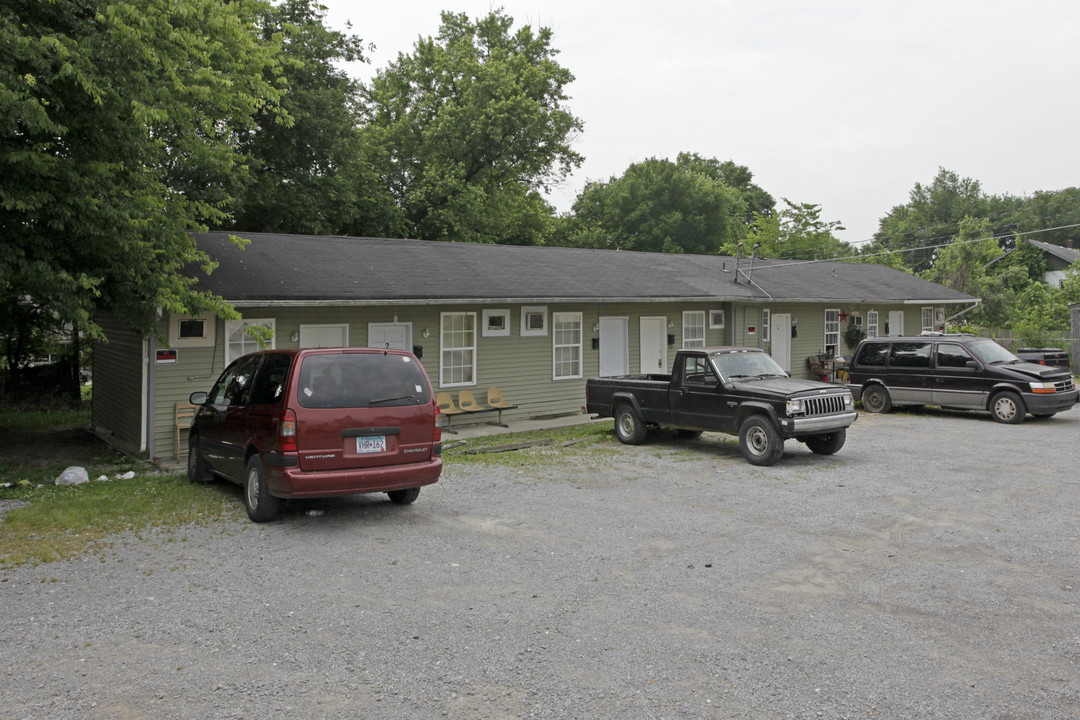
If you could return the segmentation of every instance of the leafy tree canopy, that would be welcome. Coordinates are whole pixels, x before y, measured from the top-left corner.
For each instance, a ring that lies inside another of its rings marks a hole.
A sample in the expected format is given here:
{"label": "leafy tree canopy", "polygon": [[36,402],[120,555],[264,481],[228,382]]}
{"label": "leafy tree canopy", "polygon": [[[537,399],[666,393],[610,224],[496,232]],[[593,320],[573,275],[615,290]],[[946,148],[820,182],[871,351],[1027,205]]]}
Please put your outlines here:
{"label": "leafy tree canopy", "polygon": [[880,220],[879,231],[875,233],[873,243],[863,250],[867,252],[908,250],[907,263],[918,273],[932,266],[935,254],[933,249],[926,249],[949,241],[958,234],[961,222],[967,218],[977,219],[990,217],[990,200],[982,190],[979,182],[969,178],[962,178],[952,171],[940,167],[938,174],[930,185],[916,184],[910,194],[908,203],[896,206]]}
{"label": "leafy tree canopy", "polygon": [[746,207],[746,225],[752,225],[758,217],[766,217],[771,215],[775,208],[775,200],[771,195],[753,182],[753,173],[745,166],[738,165],[730,160],[721,162],[714,158],[704,158],[695,153],[682,152],[677,157],[676,164],[692,172],[697,172],[711,177],[740,192]]}
{"label": "leafy tree canopy", "polygon": [[739,191],[727,185],[710,171],[702,171],[692,162],[677,163],[664,159],[651,158],[631,165],[621,177],[587,184],[573,204],[574,225],[567,243],[581,246],[655,252],[716,253],[727,243],[736,241],[746,234],[744,222],[746,204]]}
{"label": "leafy tree canopy", "polygon": [[[5,306],[24,305],[40,317],[58,317],[84,331],[97,332],[91,318],[96,310],[113,311],[138,330],[152,327],[155,307],[174,312],[213,310],[228,317],[235,313],[221,299],[194,292],[183,271],[189,263],[209,264],[209,259],[197,251],[187,231],[222,222],[244,165],[238,147],[259,113],[276,114],[283,124],[291,119],[277,110],[280,91],[271,80],[278,63],[276,47],[258,42],[248,13],[263,7],[255,2],[222,3],[217,0],[85,0],[81,2],[4,3],[0,13],[0,169],[0,290]],[[9,343],[21,329],[2,327]]]}
{"label": "leafy tree canopy", "polygon": [[[844,229],[839,221],[825,221],[821,219],[821,206],[808,203],[795,203],[783,197],[784,208],[778,212],[769,214],[757,214],[745,242],[750,249],[757,245],[757,257],[799,260],[817,260],[848,257],[854,253],[854,249],[848,244],[836,238],[833,232]],[[736,247],[730,243],[723,248],[726,254],[734,254]]]}
{"label": "leafy tree canopy", "polygon": [[247,154],[251,171],[227,227],[241,230],[309,234],[367,234],[396,236],[403,231],[400,214],[380,178],[370,169],[356,129],[359,123],[360,84],[341,69],[342,62],[365,61],[361,38],[328,29],[324,23],[326,8],[311,0],[285,0],[278,5],[258,6],[254,21],[262,42],[281,46],[281,66],[266,69],[285,91],[279,104],[294,122],[284,124],[277,109],[268,108],[256,113],[257,131],[242,136],[240,149]]}
{"label": "leafy tree canopy", "polygon": [[552,211],[539,193],[580,165],[581,157],[570,147],[573,138],[583,125],[567,110],[565,88],[574,77],[556,61],[549,28],[512,30],[513,20],[498,10],[474,22],[463,14],[443,13],[439,36],[420,39],[410,55],[401,54],[387,69],[378,72],[365,93],[367,123],[362,131],[370,156],[403,213],[408,234],[423,239],[531,244],[542,243]]}

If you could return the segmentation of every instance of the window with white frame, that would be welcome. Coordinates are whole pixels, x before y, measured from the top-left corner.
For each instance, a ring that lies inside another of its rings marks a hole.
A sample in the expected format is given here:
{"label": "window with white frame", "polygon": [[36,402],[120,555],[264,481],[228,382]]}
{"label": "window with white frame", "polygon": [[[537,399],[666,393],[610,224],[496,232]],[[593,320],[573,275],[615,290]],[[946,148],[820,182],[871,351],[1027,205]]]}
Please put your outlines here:
{"label": "window with white frame", "polygon": [[840,313],[840,309],[825,309],[825,315],[824,338],[824,349],[827,354],[836,355],[839,349],[840,335],[840,321],[839,317]]}
{"label": "window with white frame", "polygon": [[474,385],[476,381],[476,312],[448,312],[441,315],[440,387],[468,385]]}
{"label": "window with white frame", "polygon": [[922,307],[922,331],[926,332],[935,330],[934,323],[934,307]]}
{"label": "window with white frame", "polygon": [[521,306],[521,321],[520,334],[523,337],[534,336],[547,336],[547,306]]}
{"label": "window with white frame", "polygon": [[208,347],[214,344],[216,331],[214,314],[207,313],[199,316],[177,315],[170,316],[168,341],[171,348],[192,347]]}
{"label": "window with white frame", "polygon": [[762,342],[771,342],[771,309],[762,309]]}
{"label": "window with white frame", "polygon": [[482,334],[485,337],[510,337],[509,315],[510,313],[509,309],[484,309],[482,317],[483,321]]}
{"label": "window with white frame", "polygon": [[582,313],[576,312],[556,312],[552,317],[553,355],[553,379],[569,379],[582,377]]}
{"label": "window with white frame", "polygon": [[688,311],[682,313],[683,337],[683,348],[705,347],[705,311]]}
{"label": "window with white frame", "polygon": [[[225,329],[226,336],[225,363],[229,363],[245,354],[263,349],[275,349],[275,318],[267,319],[247,319],[227,321]],[[263,340],[268,331],[269,337]]]}
{"label": "window with white frame", "polygon": [[878,326],[879,322],[879,313],[875,310],[868,310],[866,318],[866,338],[877,338],[879,334]]}
{"label": "window with white frame", "polygon": [[714,309],[709,311],[709,325],[711,329],[725,329],[725,309]]}

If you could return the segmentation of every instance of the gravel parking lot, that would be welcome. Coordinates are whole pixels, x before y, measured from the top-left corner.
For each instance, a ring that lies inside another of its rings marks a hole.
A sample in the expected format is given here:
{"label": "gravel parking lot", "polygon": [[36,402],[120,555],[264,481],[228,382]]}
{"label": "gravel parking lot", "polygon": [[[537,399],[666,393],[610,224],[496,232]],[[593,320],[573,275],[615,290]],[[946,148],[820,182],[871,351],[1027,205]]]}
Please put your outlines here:
{"label": "gravel parking lot", "polygon": [[987,415],[928,411],[859,418],[839,455],[818,457],[791,440],[779,465],[759,469],[742,461],[734,439],[711,435],[689,442],[666,436],[639,447],[605,444],[528,450],[496,466],[450,462],[440,483],[424,490],[413,507],[393,506],[384,495],[289,505],[279,522],[257,527],[243,518],[207,527],[120,538],[109,550],[71,562],[13,569],[0,574],[0,718],[872,718],[1075,718],[1080,716],[1080,410],[1012,427],[991,422]]}

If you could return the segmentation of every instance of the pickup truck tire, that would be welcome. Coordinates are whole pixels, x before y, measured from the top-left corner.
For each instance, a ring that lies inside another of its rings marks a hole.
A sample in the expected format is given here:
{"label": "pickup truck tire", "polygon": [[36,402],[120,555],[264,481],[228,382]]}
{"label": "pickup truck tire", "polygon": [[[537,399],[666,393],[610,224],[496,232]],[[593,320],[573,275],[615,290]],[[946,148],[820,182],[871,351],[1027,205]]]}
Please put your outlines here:
{"label": "pickup truck tire", "polygon": [[782,455],[783,449],[783,441],[769,419],[763,415],[755,414],[745,419],[740,427],[739,436],[741,452],[746,460],[755,466],[770,466],[776,463]]}
{"label": "pickup truck tire", "polygon": [[999,423],[1018,424],[1022,422],[1026,413],[1026,408],[1021,398],[1015,392],[1002,391],[993,395],[990,400],[989,408],[992,418]]}
{"label": "pickup truck tire", "polygon": [[627,404],[621,404],[614,414],[614,425],[616,435],[622,444],[639,445],[645,441],[647,434],[647,429],[631,406]]}
{"label": "pickup truck tire", "polygon": [[846,440],[846,429],[840,429],[831,433],[824,434],[806,437],[804,441],[807,446],[813,453],[821,455],[829,455],[834,454],[842,448]]}
{"label": "pickup truck tire", "polygon": [[876,383],[868,386],[863,390],[862,397],[863,408],[872,413],[886,413],[890,411],[892,405],[890,396],[887,390],[881,385]]}

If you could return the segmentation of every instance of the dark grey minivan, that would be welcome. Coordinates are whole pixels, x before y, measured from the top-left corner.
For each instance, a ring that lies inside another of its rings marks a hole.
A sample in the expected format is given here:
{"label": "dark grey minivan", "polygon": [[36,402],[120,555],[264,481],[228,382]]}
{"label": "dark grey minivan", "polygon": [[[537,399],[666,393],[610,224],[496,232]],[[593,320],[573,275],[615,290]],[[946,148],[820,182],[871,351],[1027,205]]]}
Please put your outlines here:
{"label": "dark grey minivan", "polygon": [[959,334],[925,334],[912,337],[883,337],[863,340],[856,349],[852,361],[849,381],[856,399],[861,399],[865,410],[876,413],[888,412],[893,406],[934,405],[949,408],[989,411],[994,420],[1005,423],[1021,423],[1028,412],[1037,417],[1048,417],[1073,407],[1078,402],[1078,392],[1070,373],[1062,368],[1025,362],[991,339]]}

